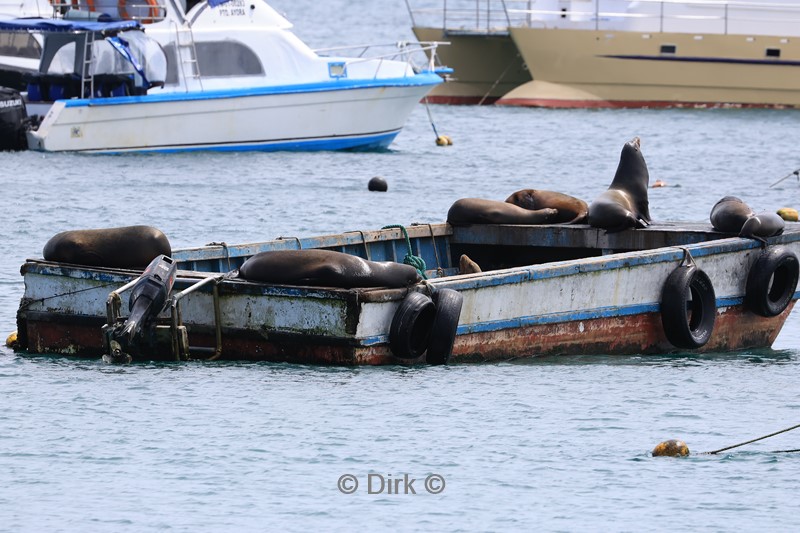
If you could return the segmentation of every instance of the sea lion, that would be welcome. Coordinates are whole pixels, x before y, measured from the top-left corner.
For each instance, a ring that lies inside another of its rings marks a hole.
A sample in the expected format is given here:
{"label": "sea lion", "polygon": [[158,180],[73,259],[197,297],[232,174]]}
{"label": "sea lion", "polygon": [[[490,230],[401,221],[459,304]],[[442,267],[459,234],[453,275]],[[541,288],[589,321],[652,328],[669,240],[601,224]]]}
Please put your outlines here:
{"label": "sea lion", "polygon": [[546,208],[557,209],[558,215],[549,223],[560,223],[575,224],[585,222],[588,212],[588,204],[583,200],[561,193],[552,191],[531,189],[524,189],[514,193],[507,198],[505,202],[530,210],[538,210]]}
{"label": "sea lion", "polygon": [[648,191],[649,173],[640,149],[640,139],[636,137],[624,145],[616,173],[610,187],[589,205],[588,221],[591,226],[604,229],[610,232],[615,232],[630,228],[643,228],[648,226],[651,221],[649,210]]}
{"label": "sea lion", "polygon": [[725,196],[716,203],[713,207],[710,214],[710,220],[715,230],[726,233],[733,233],[738,234],[741,230],[744,224],[754,213],[750,207],[739,198],[734,196]]}
{"label": "sea lion", "polygon": [[59,233],[51,238],[44,246],[43,253],[44,260],[99,267],[143,269],[158,255],[171,255],[171,246],[165,234],[158,229],[150,226],[140,225],[114,228],[74,230]]}
{"label": "sea lion", "polygon": [[475,198],[465,198],[456,201],[448,211],[447,222],[453,225],[478,224],[515,224],[532,225],[550,223],[558,214],[558,210],[550,208],[531,210],[520,207],[511,203]]}
{"label": "sea lion", "polygon": [[740,237],[751,238],[762,241],[768,237],[779,235],[785,230],[785,223],[782,217],[776,213],[768,212],[755,214],[747,219],[743,225],[739,234]]}
{"label": "sea lion", "polygon": [[725,233],[737,234],[742,237],[759,240],[781,234],[786,226],[782,217],[776,213],[767,212],[756,214],[747,204],[737,197],[727,196],[719,200],[712,209],[710,216],[710,220],[715,230]]}
{"label": "sea lion", "polygon": [[415,268],[409,265],[392,262],[374,262],[337,251],[311,249],[309,250],[283,250],[262,252],[251,257],[240,267],[238,276],[243,279],[280,284],[349,288],[386,287],[392,288],[405,287],[421,281],[421,277]]}
{"label": "sea lion", "polygon": [[459,274],[466,274],[479,273],[483,271],[478,264],[467,256],[466,254],[461,254],[459,262]]}

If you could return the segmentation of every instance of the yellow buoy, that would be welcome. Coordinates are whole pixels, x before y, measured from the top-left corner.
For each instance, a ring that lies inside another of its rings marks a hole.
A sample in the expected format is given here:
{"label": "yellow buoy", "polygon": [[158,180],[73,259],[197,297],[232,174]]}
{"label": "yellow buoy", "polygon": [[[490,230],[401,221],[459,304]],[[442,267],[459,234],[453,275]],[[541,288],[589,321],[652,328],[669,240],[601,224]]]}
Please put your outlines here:
{"label": "yellow buoy", "polygon": [[791,208],[782,208],[777,210],[777,214],[786,221],[798,222],[798,210]]}
{"label": "yellow buoy", "polygon": [[436,144],[439,146],[449,146],[453,145],[453,141],[452,140],[449,136],[445,135],[439,135],[436,140]]}
{"label": "yellow buoy", "polygon": [[689,455],[689,449],[685,442],[673,439],[659,443],[654,449],[652,453],[653,456],[659,456],[680,457]]}
{"label": "yellow buoy", "polygon": [[12,348],[16,345],[18,340],[17,336],[17,332],[15,331],[8,336],[6,340],[6,346]]}

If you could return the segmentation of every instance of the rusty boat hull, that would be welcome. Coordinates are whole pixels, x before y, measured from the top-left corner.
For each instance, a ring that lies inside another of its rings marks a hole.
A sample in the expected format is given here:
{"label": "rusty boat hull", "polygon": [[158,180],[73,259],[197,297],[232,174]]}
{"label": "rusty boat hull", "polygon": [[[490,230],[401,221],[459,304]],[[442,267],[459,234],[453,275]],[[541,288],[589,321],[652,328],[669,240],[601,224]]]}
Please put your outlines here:
{"label": "rusty boat hull", "polygon": [[[429,280],[403,289],[353,289],[276,285],[254,282],[223,274],[239,267],[248,257],[265,250],[320,248],[341,251],[376,261],[399,261],[407,253],[405,237],[398,228],[238,245],[215,245],[173,251],[179,269],[173,292],[185,292],[179,314],[190,358],[270,361],[323,365],[370,365],[426,363],[426,356],[402,360],[392,353],[389,325],[409,292],[428,294],[443,288],[458,291],[463,300],[450,362],[483,362],[549,355],[614,355],[686,352],[719,352],[770,347],[800,295],[793,286],[785,308],[772,317],[760,316],[747,303],[748,279],[762,254],[775,249],[796,257],[800,251],[800,228],[789,222],[785,233],[762,243],[714,232],[709,224],[655,224],[646,229],[610,233],[583,225],[544,226],[427,224],[407,227],[412,251],[427,262]],[[21,268],[26,288],[17,316],[20,349],[31,353],[100,358],[107,349],[102,328],[109,322],[108,294],[138,277],[141,272],[63,264],[29,258]],[[713,283],[714,321],[710,336],[702,346],[688,348],[675,345],[663,327],[662,295],[667,278],[689,258]],[[145,360],[181,359],[168,335],[170,315],[161,315],[164,337],[142,356]],[[459,275],[457,265],[462,253],[479,262],[484,272]],[[126,295],[122,294],[121,309],[127,309]]]}

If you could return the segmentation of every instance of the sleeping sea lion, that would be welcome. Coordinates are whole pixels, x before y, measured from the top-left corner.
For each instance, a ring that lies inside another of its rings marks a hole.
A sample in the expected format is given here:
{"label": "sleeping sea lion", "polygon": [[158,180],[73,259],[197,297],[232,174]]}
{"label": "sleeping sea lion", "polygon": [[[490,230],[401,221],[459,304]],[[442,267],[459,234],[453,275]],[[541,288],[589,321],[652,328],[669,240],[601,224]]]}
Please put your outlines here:
{"label": "sleeping sea lion", "polygon": [[782,234],[785,228],[785,223],[782,217],[776,213],[768,212],[755,214],[746,220],[741,229],[739,237],[751,238],[762,241],[766,238]]}
{"label": "sleeping sea lion", "polygon": [[716,203],[713,207],[710,214],[710,220],[715,230],[726,233],[733,233],[738,234],[741,230],[744,224],[754,213],[750,207],[739,198],[734,196],[725,196]]}
{"label": "sleeping sea lion", "polygon": [[171,256],[171,246],[165,234],[155,227],[141,225],[103,229],[92,229],[65,231],[54,236],[44,245],[43,254],[44,260],[99,267],[143,269],[156,257],[162,254]]}
{"label": "sleeping sea lion", "polygon": [[577,198],[561,193],[552,191],[531,189],[524,189],[514,193],[506,199],[506,202],[530,210],[538,210],[546,208],[552,208],[558,211],[557,216],[549,223],[560,223],[575,224],[585,222],[588,212],[588,206],[586,202]]}
{"label": "sleeping sea lion", "polygon": [[491,200],[472,198],[465,198],[456,201],[448,211],[447,222],[453,225],[480,224],[510,224],[533,225],[549,223],[558,215],[558,210],[550,208],[531,210],[520,207],[510,203]]}
{"label": "sleeping sea lion", "polygon": [[243,279],[280,284],[349,288],[386,287],[393,288],[404,287],[420,282],[421,277],[413,266],[392,262],[374,262],[337,251],[310,249],[308,250],[286,250],[262,252],[251,257],[240,267],[238,276]]}
{"label": "sleeping sea lion", "polygon": [[610,232],[615,232],[630,228],[643,228],[648,226],[651,221],[649,210],[648,191],[649,173],[640,149],[640,139],[636,137],[623,146],[615,176],[608,190],[604,192],[589,205],[588,220],[591,226],[604,229]]}
{"label": "sleeping sea lion", "polygon": [[747,204],[737,197],[727,195],[717,202],[712,209],[710,217],[713,228],[720,232],[736,234],[742,237],[760,240],[769,237],[781,234],[786,226],[782,217],[775,213],[767,212],[756,214]]}

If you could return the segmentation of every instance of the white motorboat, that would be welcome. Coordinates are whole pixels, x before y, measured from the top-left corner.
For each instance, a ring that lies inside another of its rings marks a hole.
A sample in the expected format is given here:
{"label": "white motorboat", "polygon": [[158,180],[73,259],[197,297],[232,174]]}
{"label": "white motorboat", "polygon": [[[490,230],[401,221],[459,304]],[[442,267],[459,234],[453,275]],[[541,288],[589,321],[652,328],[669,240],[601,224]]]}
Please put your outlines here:
{"label": "white motorboat", "polygon": [[427,50],[433,58],[436,44],[393,43],[391,50],[349,57],[317,54],[291,32],[292,24],[263,1],[203,0],[186,12],[174,1],[148,0],[147,5],[120,3],[106,9],[98,2],[83,18],[75,13],[58,18],[0,20],[0,31],[36,32],[45,36],[39,72],[28,80],[27,105],[53,101],[38,127],[32,127],[27,134],[29,148],[40,151],[101,153],[212,150],[283,150],[378,149],[387,147],[401,130],[414,107],[441,80],[432,60],[419,53],[420,65],[414,52]]}

